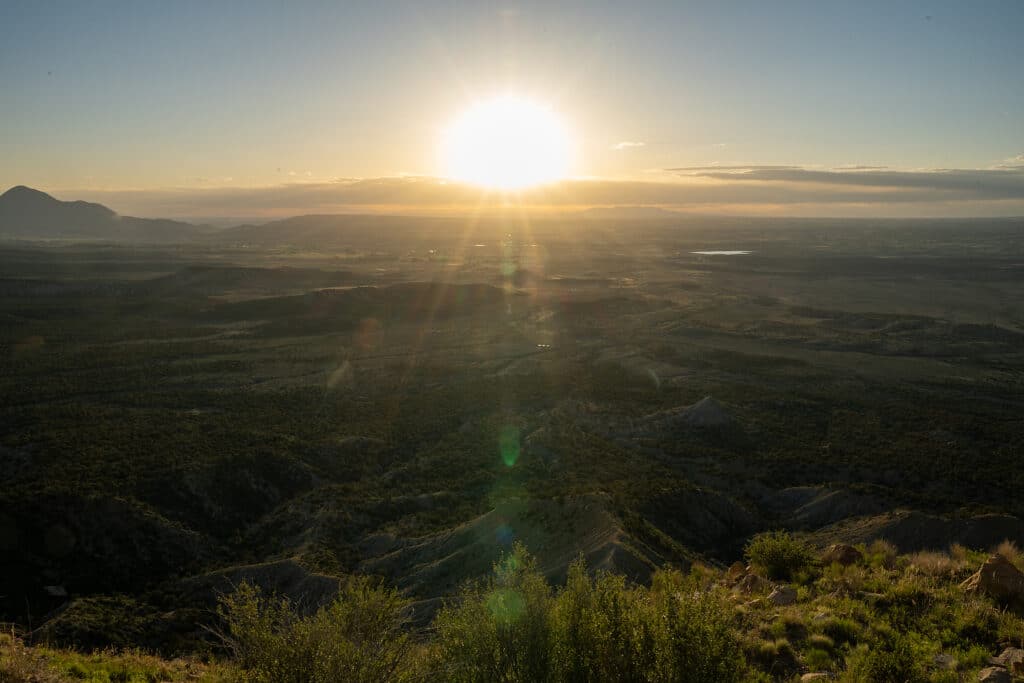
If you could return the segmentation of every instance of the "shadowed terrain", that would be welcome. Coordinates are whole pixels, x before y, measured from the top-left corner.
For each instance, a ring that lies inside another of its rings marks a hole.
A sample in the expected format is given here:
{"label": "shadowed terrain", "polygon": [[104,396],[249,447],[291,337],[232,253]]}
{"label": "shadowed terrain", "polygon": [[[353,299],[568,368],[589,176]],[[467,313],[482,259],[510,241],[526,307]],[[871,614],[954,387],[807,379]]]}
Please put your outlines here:
{"label": "shadowed terrain", "polygon": [[[1024,225],[1019,221],[799,221],[641,217],[631,221],[612,215],[515,220],[498,216],[471,223],[446,219],[315,217],[203,234],[175,245],[10,241],[0,246],[0,426],[0,540],[3,619],[35,623],[63,602],[46,587],[60,586],[73,601],[127,593],[137,614],[210,609],[220,582],[245,578],[319,603],[330,578],[357,572],[380,577],[412,598],[421,625],[467,579],[484,576],[516,540],[524,543],[547,578],[561,582],[573,558],[644,583],[659,566],[733,562],[751,535],[778,527],[798,531],[817,544],[887,540],[906,552],[962,544],[984,550],[1007,538],[1022,542],[1024,321]],[[182,642],[173,618],[152,618],[147,644]],[[750,251],[733,255],[704,255],[699,251]]]}

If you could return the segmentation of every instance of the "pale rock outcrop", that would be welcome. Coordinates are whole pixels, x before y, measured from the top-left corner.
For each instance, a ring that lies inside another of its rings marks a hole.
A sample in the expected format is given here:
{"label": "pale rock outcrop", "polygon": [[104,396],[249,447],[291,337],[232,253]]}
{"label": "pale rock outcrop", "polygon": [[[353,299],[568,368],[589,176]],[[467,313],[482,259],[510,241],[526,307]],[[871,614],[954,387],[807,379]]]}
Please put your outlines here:
{"label": "pale rock outcrop", "polygon": [[968,592],[978,592],[983,593],[1003,602],[1020,605],[1024,604],[1024,575],[1013,563],[997,552],[987,559],[980,569],[961,584],[961,588]]}
{"label": "pale rock outcrop", "polygon": [[1005,668],[999,667],[988,667],[979,671],[978,680],[979,683],[1012,683],[1012,678],[1010,674]]}
{"label": "pale rock outcrop", "polygon": [[797,594],[796,590],[789,586],[778,586],[768,595],[768,600],[779,606],[784,606],[794,604],[797,600]]}
{"label": "pale rock outcrop", "polygon": [[1007,668],[1013,674],[1019,676],[1024,676],[1024,649],[1013,647],[1008,647],[997,657],[993,658],[993,663]]}

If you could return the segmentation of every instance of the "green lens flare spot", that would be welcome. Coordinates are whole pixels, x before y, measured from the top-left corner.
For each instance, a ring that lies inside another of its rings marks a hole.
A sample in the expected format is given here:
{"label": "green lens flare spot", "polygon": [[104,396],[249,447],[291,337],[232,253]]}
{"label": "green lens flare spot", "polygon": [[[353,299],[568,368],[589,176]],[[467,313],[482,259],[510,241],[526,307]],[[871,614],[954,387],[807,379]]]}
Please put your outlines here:
{"label": "green lens flare spot", "polygon": [[520,559],[513,553],[504,556],[501,560],[497,567],[497,577],[500,582],[507,582],[511,580],[520,566]]}
{"label": "green lens flare spot", "polygon": [[510,623],[518,619],[524,611],[524,601],[522,597],[517,591],[506,588],[498,588],[488,595],[486,602],[489,611],[500,623]]}
{"label": "green lens flare spot", "polygon": [[519,458],[520,452],[519,431],[516,427],[509,425],[505,425],[501,430],[499,437],[499,447],[502,460],[507,467],[513,467]]}

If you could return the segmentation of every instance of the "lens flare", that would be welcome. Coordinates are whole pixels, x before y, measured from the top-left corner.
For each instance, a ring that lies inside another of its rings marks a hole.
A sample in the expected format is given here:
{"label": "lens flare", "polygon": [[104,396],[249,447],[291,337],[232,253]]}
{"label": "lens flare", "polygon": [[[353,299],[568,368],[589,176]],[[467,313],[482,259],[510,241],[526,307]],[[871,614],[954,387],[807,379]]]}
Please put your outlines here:
{"label": "lens flare", "polygon": [[507,425],[502,428],[499,437],[499,447],[501,458],[505,465],[510,468],[514,466],[518,460],[520,453],[519,431],[515,426]]}

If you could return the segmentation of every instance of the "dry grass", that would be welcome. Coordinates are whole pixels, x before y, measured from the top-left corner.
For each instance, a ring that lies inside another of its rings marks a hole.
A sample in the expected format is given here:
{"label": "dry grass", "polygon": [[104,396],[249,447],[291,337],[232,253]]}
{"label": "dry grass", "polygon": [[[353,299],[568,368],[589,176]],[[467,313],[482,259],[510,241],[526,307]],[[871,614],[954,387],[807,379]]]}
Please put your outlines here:
{"label": "dry grass", "polygon": [[114,652],[108,651],[84,654],[71,651],[27,646],[19,639],[10,634],[0,634],[0,683],[62,683],[70,681],[89,681],[97,683],[120,681],[157,681],[172,683],[180,681],[222,683],[233,680],[231,670],[184,659],[166,660],[139,652]]}
{"label": "dry grass", "polygon": [[45,658],[9,634],[0,634],[0,683],[58,683],[61,679],[58,674],[48,667]]}
{"label": "dry grass", "polygon": [[1000,554],[1016,566],[1019,570],[1024,571],[1024,553],[1013,541],[1005,540],[995,548],[995,552]]}
{"label": "dry grass", "polygon": [[950,578],[963,571],[967,566],[967,557],[962,554],[958,558],[946,553],[933,551],[921,551],[908,556],[908,568],[911,572],[933,578]]}
{"label": "dry grass", "polygon": [[949,550],[949,556],[955,560],[966,563],[970,561],[970,552],[968,548],[958,543],[951,543]]}

